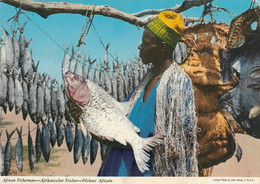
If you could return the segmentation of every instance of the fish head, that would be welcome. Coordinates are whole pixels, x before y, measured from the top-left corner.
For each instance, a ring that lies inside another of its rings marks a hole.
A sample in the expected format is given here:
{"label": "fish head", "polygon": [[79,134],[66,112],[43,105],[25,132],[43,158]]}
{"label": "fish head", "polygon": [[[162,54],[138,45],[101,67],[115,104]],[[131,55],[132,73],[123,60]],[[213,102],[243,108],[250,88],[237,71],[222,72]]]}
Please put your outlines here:
{"label": "fish head", "polygon": [[65,85],[65,90],[68,97],[74,100],[77,104],[82,105],[84,105],[89,102],[90,98],[90,91],[87,85],[87,83],[85,79],[81,76],[70,72],[66,72],[63,76],[64,81]]}

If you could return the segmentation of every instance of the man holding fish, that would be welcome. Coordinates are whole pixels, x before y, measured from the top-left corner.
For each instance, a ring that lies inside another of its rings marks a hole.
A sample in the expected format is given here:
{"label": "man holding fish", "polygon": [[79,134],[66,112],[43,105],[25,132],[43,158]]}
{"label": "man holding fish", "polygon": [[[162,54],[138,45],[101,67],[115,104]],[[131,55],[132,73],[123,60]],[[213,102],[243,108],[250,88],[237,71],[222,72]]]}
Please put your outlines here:
{"label": "man holding fish", "polygon": [[134,125],[140,128],[140,137],[149,137],[155,134],[165,134],[164,144],[157,146],[149,159],[149,171],[142,173],[137,169],[133,156],[132,149],[127,149],[111,148],[111,149],[103,169],[102,167],[99,174],[103,176],[113,176],[117,175],[126,176],[184,176],[197,176],[198,174],[196,155],[196,126],[197,121],[195,112],[195,108],[192,84],[190,79],[172,59],[172,54],[176,45],[180,38],[183,31],[183,23],[180,15],[170,11],[166,11],[160,13],[155,19],[148,24],[143,33],[142,42],[138,48],[140,51],[140,56],[144,64],[152,63],[153,67],[140,85],[128,98],[129,101],[133,101],[134,105],[131,112],[128,117]]}
{"label": "man holding fish", "polygon": [[[99,172],[99,176],[198,176],[197,159],[196,160],[197,138],[196,136],[197,124],[196,112],[194,100],[194,93],[191,80],[188,76],[172,59],[172,54],[176,45],[181,37],[183,30],[183,23],[180,15],[171,11],[163,11],[155,19],[148,24],[143,33],[142,44],[138,47],[140,51],[140,56],[144,64],[152,63],[153,67],[140,84],[126,99],[128,105],[122,105],[99,89],[95,85],[79,76],[66,72],[64,76],[66,91],[71,103],[71,107],[79,106],[82,112],[72,113],[72,116],[77,116],[80,122],[84,124],[87,130],[102,142],[105,143],[109,142],[113,145]],[[126,106],[130,106],[129,110],[125,112]],[[120,146],[114,143],[119,143]]]}

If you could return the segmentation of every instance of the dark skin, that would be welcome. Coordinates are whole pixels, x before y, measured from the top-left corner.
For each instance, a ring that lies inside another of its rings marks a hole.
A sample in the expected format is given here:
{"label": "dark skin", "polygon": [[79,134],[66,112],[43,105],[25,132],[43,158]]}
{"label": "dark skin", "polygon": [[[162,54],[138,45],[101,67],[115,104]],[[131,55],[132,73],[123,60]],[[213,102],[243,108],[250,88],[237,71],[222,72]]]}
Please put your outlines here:
{"label": "dark skin", "polygon": [[152,63],[154,67],[153,68],[153,75],[152,77],[147,84],[145,88],[145,90],[143,98],[143,102],[145,102],[149,95],[152,90],[160,79],[165,70],[168,69],[173,62],[172,58],[172,54],[174,49],[161,40],[156,36],[147,28],[146,27],[143,33],[142,41],[141,45],[137,46],[140,51],[140,59],[141,57],[143,63],[146,64]]}

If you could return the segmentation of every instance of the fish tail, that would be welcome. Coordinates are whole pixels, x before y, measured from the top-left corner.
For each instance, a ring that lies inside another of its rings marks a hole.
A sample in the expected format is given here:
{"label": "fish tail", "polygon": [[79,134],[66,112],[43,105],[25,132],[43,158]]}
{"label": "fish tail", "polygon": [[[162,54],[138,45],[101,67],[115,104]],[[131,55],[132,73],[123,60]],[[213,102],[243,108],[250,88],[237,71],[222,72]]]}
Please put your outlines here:
{"label": "fish tail", "polygon": [[10,134],[9,134],[6,128],[6,134],[7,140],[10,140],[12,136],[15,131],[14,129]]}
{"label": "fish tail", "polygon": [[18,135],[20,138],[22,135],[22,125],[20,130],[20,132],[18,128],[16,128]]}
{"label": "fish tail", "polygon": [[147,138],[144,138],[136,144],[133,144],[132,146],[136,163],[137,163],[138,168],[140,171],[140,172],[144,173],[144,172],[149,170],[149,168],[147,162],[149,161],[150,157],[149,151],[150,151],[157,145],[162,143],[165,136],[163,135],[155,135],[155,136]]}

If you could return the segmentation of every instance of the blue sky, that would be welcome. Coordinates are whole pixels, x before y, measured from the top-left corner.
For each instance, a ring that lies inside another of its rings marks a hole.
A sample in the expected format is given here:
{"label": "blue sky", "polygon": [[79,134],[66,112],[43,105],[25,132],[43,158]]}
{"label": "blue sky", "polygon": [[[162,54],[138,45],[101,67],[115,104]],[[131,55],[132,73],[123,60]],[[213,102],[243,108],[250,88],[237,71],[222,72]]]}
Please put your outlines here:
{"label": "blue sky", "polygon": [[[104,44],[110,43],[109,51],[114,57],[118,57],[120,61],[132,60],[133,58],[139,54],[137,47],[141,43],[141,39],[143,30],[125,22],[115,19],[98,15],[96,15],[93,22],[96,29]],[[28,21],[24,33],[27,40],[33,37],[33,41],[30,46],[33,50],[33,57],[35,61],[40,61],[39,70],[40,73],[46,72],[54,78],[55,77],[61,80],[61,65],[64,53],[64,51],[60,48],[50,39],[36,26],[30,21]],[[80,15],[66,14],[58,14],[52,15],[45,19],[34,13],[30,12],[25,14],[28,16],[61,46],[65,45],[67,46],[72,45],[76,47],[80,33],[83,24],[84,16]],[[69,2],[84,4],[108,5],[109,6],[128,13],[135,13],[147,9],[159,9],[173,7],[181,4],[182,0],[87,0],[78,0],[68,1]],[[92,27],[86,39],[86,45],[76,48],[82,54],[84,53],[94,59],[103,60],[104,54],[104,48],[101,44]],[[251,0],[214,0],[212,5],[220,6],[227,9],[236,16],[247,10],[250,6]],[[11,22],[7,22],[8,19],[15,15],[16,9],[13,7],[0,2],[0,25],[10,32],[10,28]],[[229,24],[234,17],[225,12],[218,12],[216,16],[217,21]],[[200,17],[203,9],[203,7],[195,7],[183,12],[184,16]],[[23,24],[27,19],[26,17],[21,15],[20,22]],[[50,0],[41,0],[45,2],[53,2]],[[113,60],[110,56],[108,60],[112,61]],[[4,33],[0,30],[0,36]],[[64,0],[54,0],[57,1],[66,1]],[[206,19],[211,20],[207,16]]]}

